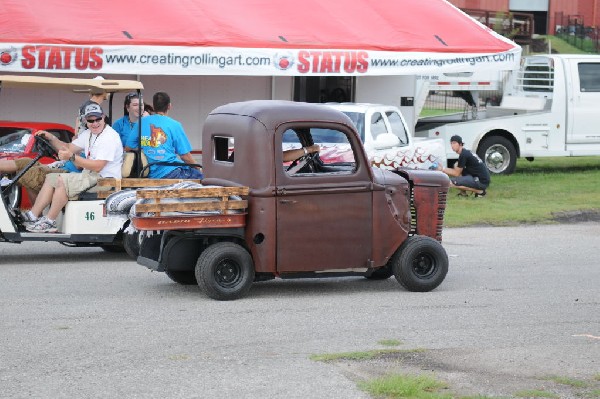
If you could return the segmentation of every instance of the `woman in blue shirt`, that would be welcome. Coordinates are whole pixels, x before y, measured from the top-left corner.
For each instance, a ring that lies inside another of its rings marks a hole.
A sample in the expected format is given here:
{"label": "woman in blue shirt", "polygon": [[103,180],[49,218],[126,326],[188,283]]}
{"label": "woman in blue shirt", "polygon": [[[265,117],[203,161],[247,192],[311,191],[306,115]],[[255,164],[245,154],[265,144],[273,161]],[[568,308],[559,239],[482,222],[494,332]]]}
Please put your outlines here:
{"label": "woman in blue shirt", "polygon": [[129,136],[132,131],[134,126],[139,119],[140,115],[140,102],[142,102],[141,107],[143,110],[143,101],[136,92],[133,92],[126,95],[124,102],[124,116],[113,123],[112,128],[118,132],[122,143],[126,151],[132,150],[126,144],[127,137]]}

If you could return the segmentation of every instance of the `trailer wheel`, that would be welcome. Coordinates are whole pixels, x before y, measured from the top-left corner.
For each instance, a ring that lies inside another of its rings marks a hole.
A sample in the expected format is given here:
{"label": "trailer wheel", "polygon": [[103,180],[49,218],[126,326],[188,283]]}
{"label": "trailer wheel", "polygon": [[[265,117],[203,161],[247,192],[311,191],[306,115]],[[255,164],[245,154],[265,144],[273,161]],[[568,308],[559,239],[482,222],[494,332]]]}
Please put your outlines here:
{"label": "trailer wheel", "polygon": [[197,280],[195,274],[193,270],[185,271],[173,271],[166,269],[165,273],[171,280],[182,285],[193,285],[197,284]]}
{"label": "trailer wheel", "polygon": [[252,258],[248,252],[241,246],[232,242],[219,242],[208,247],[201,253],[198,259],[195,270],[195,274],[198,284],[203,291],[211,298],[219,300],[231,300],[239,298],[246,294],[249,290],[254,280],[255,274]]}
{"label": "trailer wheel", "polygon": [[390,260],[390,265],[397,280],[403,287],[410,291],[419,292],[427,292],[432,290],[439,286],[443,281],[448,271],[448,258],[445,250],[439,242],[427,236],[412,236],[407,239],[396,252]]}
{"label": "trailer wheel", "polygon": [[499,136],[491,136],[482,140],[477,151],[477,155],[481,158],[488,168],[491,174],[511,174],[515,171],[517,155],[514,145],[506,138]]}

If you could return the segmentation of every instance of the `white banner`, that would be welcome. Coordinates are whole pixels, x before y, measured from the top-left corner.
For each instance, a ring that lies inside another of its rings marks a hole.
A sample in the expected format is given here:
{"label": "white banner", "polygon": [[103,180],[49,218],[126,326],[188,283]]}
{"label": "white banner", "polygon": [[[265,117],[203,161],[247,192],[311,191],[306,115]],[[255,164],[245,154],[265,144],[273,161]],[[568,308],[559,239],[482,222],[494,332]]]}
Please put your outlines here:
{"label": "white banner", "polygon": [[433,74],[445,72],[462,72],[488,70],[505,70],[518,68],[521,51],[520,46],[503,53],[444,53],[388,52],[357,50],[271,49],[205,47],[133,46],[83,46],[0,43],[0,74],[6,72],[35,73],[79,73],[165,75],[225,75],[258,76],[355,76]]}

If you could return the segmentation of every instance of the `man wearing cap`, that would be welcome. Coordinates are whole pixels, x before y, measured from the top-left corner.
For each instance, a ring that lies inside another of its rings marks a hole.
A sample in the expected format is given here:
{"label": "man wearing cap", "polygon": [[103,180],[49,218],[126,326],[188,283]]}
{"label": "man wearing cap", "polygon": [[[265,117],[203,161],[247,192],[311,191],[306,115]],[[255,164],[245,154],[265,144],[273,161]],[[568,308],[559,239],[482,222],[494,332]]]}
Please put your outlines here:
{"label": "man wearing cap", "polygon": [[[109,98],[110,94],[104,90],[100,88],[93,88],[90,92],[90,99],[85,101],[78,109],[78,115],[75,121],[75,134],[77,135],[81,133],[87,129],[85,117],[85,110],[87,106],[95,104],[102,105],[103,102]],[[96,76],[93,80],[105,80],[100,76]]]}
{"label": "man wearing cap", "polygon": [[[31,210],[31,216],[37,219],[34,223],[28,226],[27,230],[34,232],[57,232],[56,218],[69,200],[75,200],[82,191],[96,192],[105,188],[96,186],[97,181],[100,177],[107,178],[120,178],[123,154],[123,147],[118,133],[105,123],[102,108],[97,104],[89,104],[85,110],[85,117],[88,128],[79,135],[70,143],[64,143],[51,134],[42,134],[58,152],[60,160],[70,160],[78,167],[83,169],[82,173],[57,173],[48,175]],[[40,217],[43,211],[50,204],[50,208],[46,216]],[[81,151],[85,153],[85,157],[80,156]]]}
{"label": "man wearing cap", "polygon": [[469,191],[474,192],[476,197],[481,197],[486,195],[486,190],[490,183],[490,175],[487,167],[479,157],[463,147],[464,145],[461,136],[455,135],[450,138],[451,147],[453,151],[460,155],[453,168],[438,167],[438,169],[445,173],[450,177],[451,185],[459,189],[459,196],[467,196]]}

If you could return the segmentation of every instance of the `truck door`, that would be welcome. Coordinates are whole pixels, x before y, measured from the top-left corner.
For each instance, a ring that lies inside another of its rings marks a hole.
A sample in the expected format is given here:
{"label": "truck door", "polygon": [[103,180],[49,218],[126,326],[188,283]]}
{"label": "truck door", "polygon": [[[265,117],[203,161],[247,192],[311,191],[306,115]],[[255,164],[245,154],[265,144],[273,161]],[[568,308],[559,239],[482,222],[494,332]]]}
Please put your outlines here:
{"label": "truck door", "polygon": [[[352,141],[346,132],[331,128],[297,127],[284,127],[276,138],[275,149],[282,149],[280,154],[275,154],[276,165],[281,165],[276,173],[277,251],[277,271],[283,273],[290,271],[318,271],[369,267],[372,247],[372,189],[370,168],[361,152],[357,155],[358,140]],[[293,163],[288,155],[292,150],[303,156],[303,148],[314,142],[321,143],[317,160],[305,162],[305,158]]]}
{"label": "truck door", "polygon": [[575,60],[569,60],[572,79],[572,88],[569,94],[569,102],[567,143],[573,144],[600,143],[600,120],[598,116],[598,104],[600,104],[600,62],[583,62]]}

